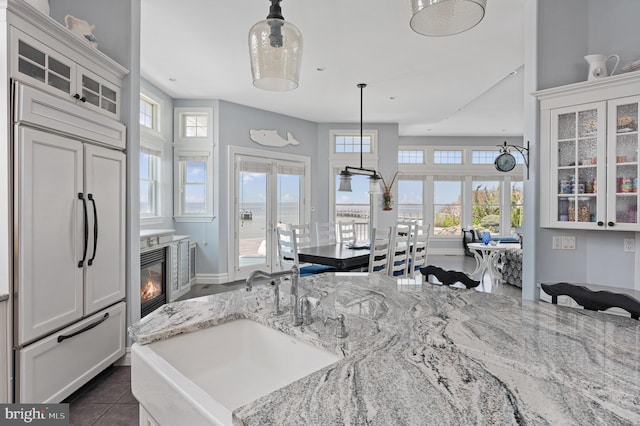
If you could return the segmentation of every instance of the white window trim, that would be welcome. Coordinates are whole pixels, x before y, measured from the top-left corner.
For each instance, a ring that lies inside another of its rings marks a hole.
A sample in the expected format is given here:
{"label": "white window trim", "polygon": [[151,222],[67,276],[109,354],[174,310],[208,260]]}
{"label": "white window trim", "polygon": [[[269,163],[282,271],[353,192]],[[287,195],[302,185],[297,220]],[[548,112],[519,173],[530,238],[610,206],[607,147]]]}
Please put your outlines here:
{"label": "white window trim", "polygon": [[[174,202],[174,220],[177,222],[210,222],[214,219],[213,210],[213,154],[211,150],[199,151],[195,151],[183,149],[174,149]],[[207,157],[207,169],[206,196],[205,213],[196,215],[183,215],[180,211],[180,191],[181,187],[179,166],[181,156],[190,156]]]}
{"label": "white window trim", "polygon": [[[187,145],[191,147],[204,144],[205,145],[213,145],[213,108],[209,107],[174,107],[174,144],[183,145]],[[184,137],[182,133],[183,127],[183,120],[185,115],[207,115],[207,137]]]}

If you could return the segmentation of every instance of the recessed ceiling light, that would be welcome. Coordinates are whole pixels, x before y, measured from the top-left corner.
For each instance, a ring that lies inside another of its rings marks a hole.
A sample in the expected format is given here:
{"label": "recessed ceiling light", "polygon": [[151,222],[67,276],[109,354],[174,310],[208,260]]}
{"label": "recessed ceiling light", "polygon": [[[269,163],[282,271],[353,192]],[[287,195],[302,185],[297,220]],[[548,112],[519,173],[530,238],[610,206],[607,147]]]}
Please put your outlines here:
{"label": "recessed ceiling light", "polygon": [[389,97],[390,100],[394,100],[397,98],[394,96]]}
{"label": "recessed ceiling light", "polygon": [[177,81],[176,78],[171,77],[170,79],[169,77],[169,81],[173,82]]}
{"label": "recessed ceiling light", "polygon": [[326,67],[322,66],[320,66],[315,69],[320,72],[327,70],[326,69]]}
{"label": "recessed ceiling light", "polygon": [[509,129],[503,129],[500,131],[505,132]]}
{"label": "recessed ceiling light", "polygon": [[515,70],[511,72],[510,75],[515,75],[519,72],[516,70]]}

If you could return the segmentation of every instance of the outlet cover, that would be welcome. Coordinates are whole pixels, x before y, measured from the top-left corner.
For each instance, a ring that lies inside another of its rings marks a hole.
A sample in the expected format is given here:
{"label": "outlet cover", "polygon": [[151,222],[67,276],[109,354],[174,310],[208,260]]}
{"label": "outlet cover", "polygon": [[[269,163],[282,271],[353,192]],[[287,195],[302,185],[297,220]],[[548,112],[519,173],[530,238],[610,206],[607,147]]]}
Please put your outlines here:
{"label": "outlet cover", "polygon": [[553,249],[557,250],[562,249],[562,237],[558,236],[553,236],[552,243],[552,249]]}
{"label": "outlet cover", "polygon": [[567,250],[575,250],[576,246],[576,237],[574,236],[562,236],[562,249]]}
{"label": "outlet cover", "polygon": [[624,239],[624,252],[635,252],[635,239]]}

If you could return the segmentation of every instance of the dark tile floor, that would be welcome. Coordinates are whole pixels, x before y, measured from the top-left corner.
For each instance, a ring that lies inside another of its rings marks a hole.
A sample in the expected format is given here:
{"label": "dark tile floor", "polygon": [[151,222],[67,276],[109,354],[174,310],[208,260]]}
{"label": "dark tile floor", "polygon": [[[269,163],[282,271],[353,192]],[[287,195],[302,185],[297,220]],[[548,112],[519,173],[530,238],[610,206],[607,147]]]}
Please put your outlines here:
{"label": "dark tile floor", "polygon": [[75,426],[137,426],[139,422],[139,412],[138,403],[131,391],[131,370],[129,366],[111,366],[73,394],[63,402],[70,404],[70,425]]}
{"label": "dark tile floor", "polygon": [[[70,403],[70,418],[72,426],[137,426],[139,422],[139,412],[138,403],[131,392],[130,380],[131,374],[129,366],[111,366],[64,401]],[[470,273],[475,267],[475,259],[465,256],[429,256],[429,263],[439,266],[445,269],[452,269]],[[244,281],[238,281],[230,283],[194,286],[191,291],[180,298],[181,300],[238,289],[244,287]],[[507,285],[501,285],[494,293],[517,297],[521,297],[521,289]]]}

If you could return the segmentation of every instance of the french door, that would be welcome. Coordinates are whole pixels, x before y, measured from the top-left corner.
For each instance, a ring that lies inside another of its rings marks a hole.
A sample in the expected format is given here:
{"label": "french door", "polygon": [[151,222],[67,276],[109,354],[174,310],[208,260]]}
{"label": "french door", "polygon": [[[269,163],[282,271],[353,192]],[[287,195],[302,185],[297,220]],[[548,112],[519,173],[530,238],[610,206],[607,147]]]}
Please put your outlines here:
{"label": "french door", "polygon": [[233,238],[234,280],[244,279],[253,271],[258,269],[271,272],[279,270],[277,247],[277,228],[290,224],[309,223],[309,209],[306,195],[308,190],[309,159],[304,157],[286,159],[269,157],[269,153],[240,153],[236,151],[233,155],[234,167],[234,187],[232,216],[234,227]]}

